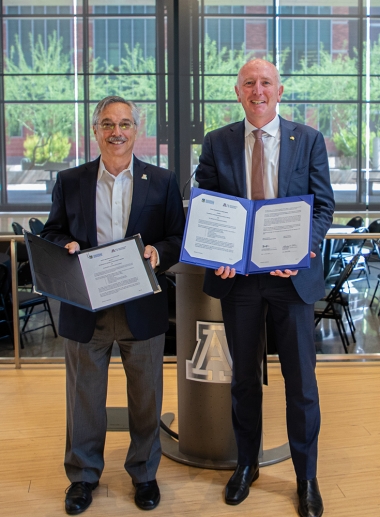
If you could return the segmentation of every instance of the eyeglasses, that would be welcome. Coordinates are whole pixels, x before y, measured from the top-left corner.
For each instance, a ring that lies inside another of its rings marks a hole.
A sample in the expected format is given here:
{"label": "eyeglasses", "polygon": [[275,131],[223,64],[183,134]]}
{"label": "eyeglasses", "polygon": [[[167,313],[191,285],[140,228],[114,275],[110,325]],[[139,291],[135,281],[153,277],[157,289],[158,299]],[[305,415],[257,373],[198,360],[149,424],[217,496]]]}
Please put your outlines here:
{"label": "eyeglasses", "polygon": [[111,123],[107,122],[97,124],[102,130],[106,131],[110,131],[115,129],[115,128],[117,124],[122,131],[123,131],[131,129],[136,124],[133,122],[129,121],[127,122],[122,122],[118,124]]}

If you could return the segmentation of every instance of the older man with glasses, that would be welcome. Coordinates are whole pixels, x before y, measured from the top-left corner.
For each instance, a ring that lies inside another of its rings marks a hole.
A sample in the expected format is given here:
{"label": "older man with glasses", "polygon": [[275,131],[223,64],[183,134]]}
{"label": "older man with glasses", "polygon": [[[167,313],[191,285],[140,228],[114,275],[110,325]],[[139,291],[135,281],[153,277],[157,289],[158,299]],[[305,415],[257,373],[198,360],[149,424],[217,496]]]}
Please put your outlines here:
{"label": "older man with glasses", "polygon": [[160,498],[156,475],[161,456],[159,430],[162,399],[162,367],[165,338],[164,334],[168,328],[168,310],[165,271],[178,261],[184,225],[184,215],[181,198],[174,173],[141,161],[133,155],[139,120],[138,110],[134,104],[120,97],[111,96],[99,101],[93,116],[93,129],[101,154],[96,160],[59,173],[53,193],[53,202],[50,214],[41,236],[66,248],[70,254],[140,233],[145,245],[145,257],[156,271],[162,292],[153,296],[141,298],[94,313],[65,303],[61,303],[59,332],[65,339],[65,353],[67,377],[67,435],[65,461],[66,474],[71,482],[65,501],[66,513],[76,515],[87,509],[92,501],[92,492],[98,485],[104,466],[104,450],[107,424],[106,405],[108,371],[114,340],[118,343],[126,375],[131,443],[124,465],[136,490],[135,503],[141,510],[150,510],[158,505]]}

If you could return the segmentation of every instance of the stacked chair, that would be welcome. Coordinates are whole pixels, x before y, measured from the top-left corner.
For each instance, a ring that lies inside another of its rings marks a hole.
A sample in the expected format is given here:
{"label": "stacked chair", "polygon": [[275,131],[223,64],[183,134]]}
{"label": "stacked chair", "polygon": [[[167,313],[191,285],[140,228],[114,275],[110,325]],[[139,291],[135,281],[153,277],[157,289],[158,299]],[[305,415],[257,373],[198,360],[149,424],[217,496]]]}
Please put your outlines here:
{"label": "stacked chair", "polygon": [[40,234],[44,227],[44,223],[40,220],[38,218],[34,218],[34,217],[29,219],[29,225],[31,233],[35,235],[40,235]]}
{"label": "stacked chair", "polygon": [[[337,248],[332,251],[331,258],[333,263],[327,278],[338,276],[345,267],[353,258],[357,254],[359,254],[359,258],[355,267],[355,272],[359,274],[357,276],[353,281],[361,280],[363,278],[367,280],[368,287],[370,287],[369,278],[370,271],[369,270],[368,261],[372,250],[363,247],[367,239],[365,237],[362,239],[341,239],[337,240]],[[368,233],[368,229],[365,227],[357,227],[353,233],[359,233],[363,234]],[[336,269],[338,269],[338,273],[333,274]],[[362,277],[362,272],[365,275]]]}
{"label": "stacked chair", "polygon": [[[52,327],[55,337],[58,337],[48,298],[46,296],[33,292],[33,287],[32,278],[26,246],[24,242],[17,242],[18,276],[18,280],[19,288],[18,292],[19,304],[19,309],[22,313],[19,317],[23,324],[20,332],[21,346],[23,347],[22,335],[48,326]],[[0,318],[3,317],[3,321],[7,323],[11,336],[13,327],[12,314],[11,274],[9,268],[4,264],[0,264]],[[30,328],[31,316],[37,314],[47,312],[48,316],[48,322],[35,327]],[[23,227],[17,222],[13,222],[12,225],[13,230],[16,235],[22,235],[24,231]]]}
{"label": "stacked chair", "polygon": [[344,267],[337,279],[334,286],[326,296],[315,304],[314,312],[315,326],[317,327],[322,319],[331,319],[335,320],[345,353],[348,353],[349,341],[344,325],[343,316],[347,318],[352,338],[354,342],[356,342],[354,333],[355,329],[354,323],[349,308],[348,298],[341,292],[344,285],[348,280],[352,273],[356,268],[361,256],[361,252],[359,250]]}

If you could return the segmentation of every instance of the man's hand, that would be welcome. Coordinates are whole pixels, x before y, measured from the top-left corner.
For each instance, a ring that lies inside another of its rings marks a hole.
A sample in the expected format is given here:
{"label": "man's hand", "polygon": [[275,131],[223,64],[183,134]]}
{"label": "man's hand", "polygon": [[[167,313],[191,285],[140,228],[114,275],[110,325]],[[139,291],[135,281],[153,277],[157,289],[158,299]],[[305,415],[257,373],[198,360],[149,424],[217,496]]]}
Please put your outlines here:
{"label": "man's hand", "polygon": [[145,248],[144,253],[144,258],[149,259],[150,259],[150,263],[153,269],[155,269],[157,265],[158,255],[157,257],[157,252],[155,248],[149,245],[148,244]]}
{"label": "man's hand", "polygon": [[80,247],[78,243],[74,241],[71,242],[65,245],[65,248],[68,249],[69,254],[73,254],[80,251]]}
{"label": "man's hand", "polygon": [[[271,270],[270,275],[274,276],[278,276],[284,278],[288,278],[291,276],[295,276],[298,274],[298,270],[288,270],[288,269],[283,271],[279,270],[272,271]],[[314,252],[310,252],[310,256],[311,258],[315,258],[316,254]]]}
{"label": "man's hand", "polygon": [[[215,276],[219,276],[223,279],[232,278],[236,275],[236,270],[227,266],[220,266],[215,272]],[[283,278],[287,278],[297,275],[298,270],[286,270],[282,271],[280,270],[276,270],[269,273],[273,276],[278,276]],[[316,255],[314,252],[310,252],[310,257],[314,259]],[[247,276],[249,275],[244,275]]]}
{"label": "man's hand", "polygon": [[233,278],[236,274],[236,270],[233,268],[228,267],[230,266],[220,266],[216,271],[215,269],[215,274],[216,276],[220,276],[222,279]]}

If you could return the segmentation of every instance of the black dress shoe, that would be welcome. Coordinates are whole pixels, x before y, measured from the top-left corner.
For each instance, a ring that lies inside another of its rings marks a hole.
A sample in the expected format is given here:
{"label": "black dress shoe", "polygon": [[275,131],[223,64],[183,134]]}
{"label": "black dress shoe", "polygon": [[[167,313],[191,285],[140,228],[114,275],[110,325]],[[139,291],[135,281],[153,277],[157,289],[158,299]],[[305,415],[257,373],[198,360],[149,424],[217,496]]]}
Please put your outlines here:
{"label": "black dress shoe", "polygon": [[321,495],[319,489],[317,478],[309,480],[301,480],[297,479],[297,491],[299,502],[298,512],[301,517],[321,517],[324,509],[322,500]]}
{"label": "black dress shoe", "polygon": [[135,502],[138,507],[143,510],[151,510],[157,507],[160,501],[160,493],[158,485],[156,480],[151,480],[153,481],[138,483],[133,483],[136,489],[135,498]]}
{"label": "black dress shoe", "polygon": [[249,466],[238,465],[234,473],[226,485],[225,494],[225,502],[230,505],[236,505],[242,502],[248,495],[250,486],[259,476],[259,466],[257,462],[256,464]]}
{"label": "black dress shoe", "polygon": [[76,515],[81,513],[87,509],[90,505],[92,501],[92,491],[98,486],[99,482],[92,483],[86,482],[73,482],[67,490],[67,494],[65,500],[65,509],[67,514],[72,515]]}

